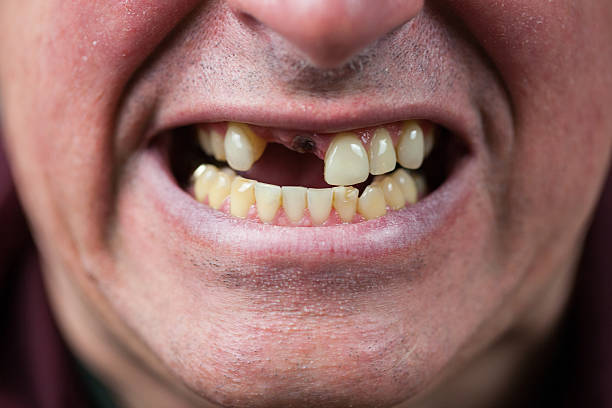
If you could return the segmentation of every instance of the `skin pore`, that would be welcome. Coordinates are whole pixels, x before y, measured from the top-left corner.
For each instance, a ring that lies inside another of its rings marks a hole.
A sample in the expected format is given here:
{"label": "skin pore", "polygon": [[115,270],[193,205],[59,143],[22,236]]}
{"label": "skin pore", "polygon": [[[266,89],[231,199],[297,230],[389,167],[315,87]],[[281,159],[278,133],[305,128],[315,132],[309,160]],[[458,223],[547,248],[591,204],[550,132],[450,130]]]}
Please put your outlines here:
{"label": "skin pore", "polygon": [[[127,0],[122,2],[41,0],[31,1],[3,0],[0,5],[0,116],[12,170],[42,258],[50,302],[63,333],[76,355],[115,392],[125,406],[343,407],[348,406],[496,406],[521,385],[528,359],[543,355],[570,291],[583,236],[610,162],[612,115],[605,114],[612,100],[611,2],[442,0],[438,1],[259,1]],[[351,129],[419,117],[444,125],[469,145],[469,154],[455,175],[414,208],[355,227],[283,229],[237,222],[199,205],[174,184],[155,149],[154,139],[169,129],[204,122],[236,121],[278,128],[333,131]]]}

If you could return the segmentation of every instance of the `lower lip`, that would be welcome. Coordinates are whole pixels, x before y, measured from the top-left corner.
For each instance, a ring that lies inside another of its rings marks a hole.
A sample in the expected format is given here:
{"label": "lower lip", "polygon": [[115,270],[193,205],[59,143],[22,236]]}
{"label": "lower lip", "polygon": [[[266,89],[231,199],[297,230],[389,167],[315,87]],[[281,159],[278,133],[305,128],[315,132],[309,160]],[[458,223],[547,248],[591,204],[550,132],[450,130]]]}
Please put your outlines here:
{"label": "lower lip", "polygon": [[[298,265],[300,270],[306,270],[310,273],[328,276],[337,272],[344,274],[359,274],[363,279],[381,284],[381,276],[386,280],[392,280],[413,270],[406,262],[415,261],[427,247],[427,243],[443,238],[445,232],[467,208],[477,179],[476,162],[471,156],[467,156],[458,162],[450,175],[443,184],[416,204],[397,211],[393,211],[380,218],[360,223],[308,228],[276,226],[238,219],[212,209],[198,202],[178,186],[171,172],[167,158],[159,148],[151,146],[139,155],[135,179],[150,200],[155,213],[149,215],[151,222],[167,223],[177,232],[177,236],[184,242],[201,249],[200,253],[233,256],[241,266],[242,279],[248,279],[244,275],[249,266],[252,274],[259,279],[271,278],[282,265]],[[368,268],[368,263],[377,264],[376,268]]]}

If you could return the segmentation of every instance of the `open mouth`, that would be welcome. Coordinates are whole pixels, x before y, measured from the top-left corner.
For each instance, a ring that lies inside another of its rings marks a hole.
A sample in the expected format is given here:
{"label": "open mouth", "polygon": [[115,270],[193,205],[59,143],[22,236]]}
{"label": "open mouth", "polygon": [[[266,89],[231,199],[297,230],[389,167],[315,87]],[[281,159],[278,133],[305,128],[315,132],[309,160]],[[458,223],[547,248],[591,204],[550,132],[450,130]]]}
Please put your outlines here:
{"label": "open mouth", "polygon": [[312,132],[271,128],[232,122],[198,124],[175,129],[169,133],[167,142],[170,166],[178,184],[196,200],[206,206],[234,217],[267,224],[289,226],[330,226],[340,224],[358,223],[377,218],[415,204],[442,185],[467,151],[466,147],[445,128],[424,120],[408,120],[378,126],[334,133]]}

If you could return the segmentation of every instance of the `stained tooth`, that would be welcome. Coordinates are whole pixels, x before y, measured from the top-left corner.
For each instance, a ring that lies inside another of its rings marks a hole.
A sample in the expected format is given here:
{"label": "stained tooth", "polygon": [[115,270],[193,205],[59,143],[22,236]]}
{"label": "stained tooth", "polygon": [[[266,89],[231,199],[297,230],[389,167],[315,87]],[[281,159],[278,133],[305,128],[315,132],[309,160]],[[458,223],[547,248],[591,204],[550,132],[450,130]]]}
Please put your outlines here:
{"label": "stained tooth", "polygon": [[259,182],[255,186],[254,190],[258,215],[261,221],[268,223],[273,220],[281,204],[281,187],[274,185]]}
{"label": "stained tooth", "polygon": [[224,146],[224,139],[222,135],[215,130],[210,131],[210,145],[214,158],[218,161],[226,161],[226,154]]}
{"label": "stained tooth", "polygon": [[205,129],[198,127],[197,130],[198,139],[200,146],[205,153],[210,156],[213,156],[213,149],[212,149],[210,133]]}
{"label": "stained tooth", "polygon": [[307,197],[308,207],[311,219],[314,225],[321,225],[328,219],[332,208],[333,192],[331,188],[325,188],[321,189],[309,188],[307,191]]}
{"label": "stained tooth", "polygon": [[331,185],[351,185],[360,183],[366,180],[369,175],[369,163],[367,153],[359,138],[354,133],[342,133],[335,136],[328,149],[325,158],[325,164],[324,177],[326,182]]}
{"label": "stained tooth", "polygon": [[397,149],[397,159],[401,166],[410,169],[416,169],[420,167],[423,161],[424,155],[424,138],[421,126],[415,121],[409,121],[404,123],[402,132]]}
{"label": "stained tooth", "polygon": [[227,130],[224,145],[228,163],[234,169],[240,171],[247,171],[252,167],[253,163],[259,159],[265,150],[266,145],[266,141],[255,134],[248,125],[237,123],[229,123]]}
{"label": "stained tooth", "polygon": [[432,151],[435,144],[435,127],[431,126],[428,130],[424,135],[424,157],[428,157],[431,152]]}
{"label": "stained tooth", "polygon": [[353,187],[342,187],[333,187],[333,205],[336,211],[343,222],[351,222],[356,212],[358,196],[359,193],[357,189]]}
{"label": "stained tooth", "polygon": [[392,177],[399,186],[401,191],[407,204],[413,204],[417,202],[419,195],[417,185],[414,178],[404,169],[399,169],[393,173]]}
{"label": "stained tooth", "polygon": [[378,185],[369,185],[364,190],[358,201],[358,211],[366,220],[374,219],[386,214],[386,204],[383,191]]}
{"label": "stained tooth", "polygon": [[282,206],[288,218],[294,223],[299,222],[303,217],[303,213],[306,207],[306,202],[307,190],[305,187],[283,186],[282,189]]}
{"label": "stained tooth", "polygon": [[384,197],[387,204],[391,209],[396,210],[403,208],[405,205],[406,201],[398,183],[391,177],[387,176],[380,182],[379,186],[383,191]]}
{"label": "stained tooth", "polygon": [[395,169],[396,165],[396,155],[392,140],[388,131],[384,128],[378,128],[375,132],[370,144],[369,156],[370,168],[370,174],[377,175],[384,174]]}
{"label": "stained tooth", "polygon": [[222,205],[225,199],[230,195],[231,189],[232,178],[228,175],[222,172],[218,172],[210,188],[208,196],[209,198],[209,206],[215,209],[219,209]]}
{"label": "stained tooth", "polygon": [[[200,174],[196,176],[194,186],[194,194],[197,201],[203,202],[209,193],[211,187],[219,171],[214,165],[204,165],[204,169]],[[199,169],[203,166],[201,166],[197,169]]]}
{"label": "stained tooth", "polygon": [[254,189],[257,182],[253,180],[242,178],[244,177],[236,177],[232,182],[231,186],[230,201],[230,213],[234,216],[242,218],[246,218],[250,208],[255,202],[255,196]]}

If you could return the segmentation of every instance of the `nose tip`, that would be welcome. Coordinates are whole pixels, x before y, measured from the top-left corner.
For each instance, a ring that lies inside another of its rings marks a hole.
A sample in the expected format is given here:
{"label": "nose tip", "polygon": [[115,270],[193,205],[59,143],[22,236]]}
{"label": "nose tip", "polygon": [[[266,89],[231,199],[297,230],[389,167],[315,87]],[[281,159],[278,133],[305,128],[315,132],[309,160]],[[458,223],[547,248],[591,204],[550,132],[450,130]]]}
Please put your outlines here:
{"label": "nose tip", "polygon": [[296,47],[309,58],[312,63],[322,68],[333,68],[342,64],[371,43],[416,16],[423,6],[423,0],[247,0],[228,0],[231,7],[237,12],[249,15],[271,30],[275,31]]}

